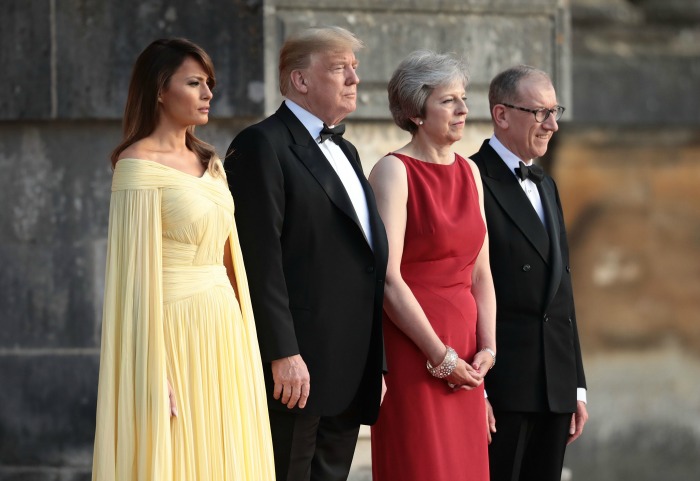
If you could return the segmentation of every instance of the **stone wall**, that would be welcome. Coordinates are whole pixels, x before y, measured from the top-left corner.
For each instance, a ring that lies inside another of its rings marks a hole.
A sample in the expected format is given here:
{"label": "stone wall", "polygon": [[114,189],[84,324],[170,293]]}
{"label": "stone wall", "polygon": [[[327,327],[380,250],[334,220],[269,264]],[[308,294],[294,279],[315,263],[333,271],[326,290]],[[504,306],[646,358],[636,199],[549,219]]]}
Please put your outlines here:
{"label": "stone wall", "polygon": [[697,381],[700,370],[700,298],[700,264],[697,257],[700,250],[700,136],[692,129],[604,128],[575,125],[565,125],[558,134],[553,173],[562,195],[571,247],[573,280],[589,391],[590,420],[583,437],[568,450],[566,464],[572,471],[574,480],[618,481],[687,480],[696,478],[700,468],[700,390]]}
{"label": "stone wall", "polygon": [[266,108],[269,114],[277,107],[281,99],[277,90],[276,54],[283,38],[290,33],[311,25],[335,24],[350,29],[366,42],[366,48],[359,56],[361,82],[357,112],[351,117],[355,119],[390,119],[386,97],[386,83],[398,62],[410,52],[420,49],[457,52],[467,58],[470,69],[469,107],[471,119],[489,120],[487,92],[490,79],[507,66],[518,63],[535,65],[551,73],[564,102],[570,99],[569,12],[564,2],[556,0],[454,0],[432,1],[406,0],[355,0],[350,8],[339,12],[335,0],[275,0],[266,2],[265,16],[266,66]]}
{"label": "stone wall", "polygon": [[226,0],[199,2],[157,0],[122,0],[118,1],[88,0],[4,0],[0,6],[0,37],[3,47],[0,51],[0,65],[11,66],[3,71],[8,87],[0,95],[0,120],[39,119],[121,119],[131,68],[138,53],[154,39],[169,36],[183,36],[201,45],[214,59],[219,77],[226,80],[218,87],[216,105],[219,118],[262,115],[263,51],[262,6],[260,1]]}
{"label": "stone wall", "polygon": [[582,438],[569,448],[566,462],[574,480],[619,481],[694,480],[700,472],[700,393],[697,382],[700,371],[700,262],[700,98],[696,93],[700,77],[700,2],[689,0],[573,0],[572,5],[572,49],[573,121],[563,124],[547,162],[560,187],[571,245],[573,274],[588,383],[590,421]]}
{"label": "stone wall", "polygon": [[[315,24],[337,24],[351,29],[368,45],[360,55],[362,84],[358,111],[352,118],[348,136],[361,147],[367,170],[377,158],[408,139],[388,121],[385,84],[399,59],[417,47],[466,53],[472,67],[471,108],[472,118],[487,119],[485,89],[491,76],[509,63],[529,62],[553,72],[564,96],[570,96],[568,8],[558,0],[460,0],[438,1],[394,0],[358,0],[340,11],[335,1],[269,0],[214,0],[206,1],[160,0],[6,0],[0,3],[0,63],[5,87],[0,91],[0,199],[5,207],[0,215],[0,380],[0,480],[71,481],[89,479],[94,428],[106,231],[110,182],[109,153],[120,137],[120,123],[131,66],[138,53],[154,38],[183,35],[202,45],[212,56],[218,72],[211,122],[200,133],[222,153],[237,130],[277,108],[281,99],[277,91],[276,59],[281,42],[290,32]],[[488,132],[487,123],[471,133],[474,143]]]}
{"label": "stone wall", "polygon": [[401,57],[418,47],[465,53],[471,66],[468,127],[456,151],[469,156],[490,133],[485,93],[490,77],[507,65],[525,61],[551,72],[566,114],[544,165],[558,181],[568,223],[578,314],[588,378],[591,419],[583,437],[569,449],[566,462],[574,481],[636,481],[695,478],[700,469],[700,393],[696,380],[700,371],[700,265],[697,259],[700,246],[700,98],[694,93],[700,81],[700,1],[685,0],[357,0],[341,11],[333,0],[223,0],[198,1],[4,0],[0,5],[0,63],[5,87],[0,97],[0,231],[0,480],[68,481],[90,479],[110,170],[106,159],[120,136],[120,121],[130,69],[135,56],[152,38],[185,35],[203,46],[215,60],[218,81],[210,124],[199,131],[222,152],[239,129],[278,107],[276,57],[281,40],[292,31],[312,24],[335,23],[356,32],[368,46],[359,56],[361,82],[358,112],[350,118],[347,137],[359,147],[366,172],[385,153],[409,141],[388,119],[384,84]]}

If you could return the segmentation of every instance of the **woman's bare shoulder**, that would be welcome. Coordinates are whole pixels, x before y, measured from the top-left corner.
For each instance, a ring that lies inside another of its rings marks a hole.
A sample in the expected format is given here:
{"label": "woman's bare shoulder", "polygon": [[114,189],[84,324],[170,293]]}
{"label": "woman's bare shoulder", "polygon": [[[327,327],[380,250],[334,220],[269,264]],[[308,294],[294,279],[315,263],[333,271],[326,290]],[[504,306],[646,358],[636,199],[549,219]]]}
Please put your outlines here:
{"label": "woman's bare shoulder", "polygon": [[372,169],[370,176],[392,177],[401,176],[405,177],[406,172],[403,162],[396,156],[391,153],[378,160]]}
{"label": "woman's bare shoulder", "polygon": [[150,143],[148,138],[144,138],[139,140],[125,148],[119,155],[118,160],[125,159],[134,159],[149,160],[157,162],[159,161],[158,156],[149,145]]}

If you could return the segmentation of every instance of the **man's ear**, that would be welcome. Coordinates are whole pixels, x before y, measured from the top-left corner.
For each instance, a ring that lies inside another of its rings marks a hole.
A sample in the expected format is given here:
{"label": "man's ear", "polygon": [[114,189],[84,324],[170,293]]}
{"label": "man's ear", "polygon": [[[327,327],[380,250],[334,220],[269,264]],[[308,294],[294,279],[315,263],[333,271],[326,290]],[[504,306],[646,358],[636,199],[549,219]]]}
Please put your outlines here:
{"label": "man's ear", "polygon": [[291,72],[291,82],[293,87],[299,92],[305,94],[308,92],[308,87],[304,78],[304,73],[300,70],[295,70]]}
{"label": "man's ear", "polygon": [[491,113],[493,121],[499,128],[504,129],[508,128],[509,123],[506,114],[506,110],[507,110],[505,106],[501,104],[496,104],[492,109]]}

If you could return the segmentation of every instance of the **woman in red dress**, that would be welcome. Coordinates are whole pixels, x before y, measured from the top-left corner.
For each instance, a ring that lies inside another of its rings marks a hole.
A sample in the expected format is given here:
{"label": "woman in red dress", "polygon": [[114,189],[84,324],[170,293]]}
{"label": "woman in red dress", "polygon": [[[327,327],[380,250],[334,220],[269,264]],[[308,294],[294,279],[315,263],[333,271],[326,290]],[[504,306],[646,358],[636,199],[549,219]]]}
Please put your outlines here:
{"label": "woman in red dress", "polygon": [[484,376],[495,362],[495,294],[489,266],[487,233],[484,218],[482,187],[478,169],[473,163],[452,151],[452,144],[461,138],[467,113],[465,88],[467,77],[463,62],[454,56],[422,51],[409,55],[394,72],[388,87],[391,112],[397,125],[411,133],[412,139],[407,145],[381,159],[373,169],[370,179],[387,232],[390,250],[384,301],[384,329],[388,373],[386,377],[387,391],[377,424],[372,427],[372,464],[374,481],[488,481],[488,434],[483,385]]}

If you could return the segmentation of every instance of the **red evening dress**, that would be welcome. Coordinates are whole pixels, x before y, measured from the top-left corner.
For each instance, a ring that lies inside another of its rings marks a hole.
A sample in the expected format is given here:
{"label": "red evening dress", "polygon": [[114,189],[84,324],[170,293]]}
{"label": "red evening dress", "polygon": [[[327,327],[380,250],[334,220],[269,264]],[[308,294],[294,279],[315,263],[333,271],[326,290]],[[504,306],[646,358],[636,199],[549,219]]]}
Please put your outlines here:
{"label": "red evening dress", "polygon": [[[432,377],[426,369],[426,358],[413,342],[397,328],[385,312],[384,317],[384,333],[388,373],[385,377],[387,390],[377,423],[372,427],[371,436],[373,481],[489,481],[488,450],[483,383],[478,389],[452,391],[444,380]],[[428,163],[401,154],[394,153],[405,165],[408,184],[407,215],[401,273],[440,339],[455,349],[461,358],[471,363],[477,349],[476,333],[477,307],[471,291],[473,267],[484,241],[486,229],[480,212],[477,188],[469,164],[457,154],[451,165]]]}

